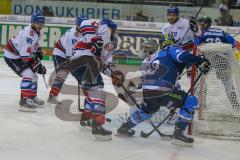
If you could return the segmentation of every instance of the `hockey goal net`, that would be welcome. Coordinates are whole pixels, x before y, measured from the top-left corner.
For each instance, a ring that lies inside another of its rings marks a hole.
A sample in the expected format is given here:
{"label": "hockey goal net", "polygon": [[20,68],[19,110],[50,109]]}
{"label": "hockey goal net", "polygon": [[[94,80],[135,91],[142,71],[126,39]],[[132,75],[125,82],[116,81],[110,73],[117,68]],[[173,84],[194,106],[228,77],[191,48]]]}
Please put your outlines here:
{"label": "hockey goal net", "polygon": [[[233,52],[232,46],[230,44],[216,43],[209,43],[198,47],[194,53],[197,55],[204,55],[212,64],[210,72],[206,75],[203,75],[196,86],[194,86],[194,94],[198,97],[199,103],[199,108],[195,116],[193,126],[193,132],[198,135],[203,136],[210,138],[225,139],[240,139],[240,73],[240,68]],[[198,73],[193,69],[193,75],[192,82]]]}

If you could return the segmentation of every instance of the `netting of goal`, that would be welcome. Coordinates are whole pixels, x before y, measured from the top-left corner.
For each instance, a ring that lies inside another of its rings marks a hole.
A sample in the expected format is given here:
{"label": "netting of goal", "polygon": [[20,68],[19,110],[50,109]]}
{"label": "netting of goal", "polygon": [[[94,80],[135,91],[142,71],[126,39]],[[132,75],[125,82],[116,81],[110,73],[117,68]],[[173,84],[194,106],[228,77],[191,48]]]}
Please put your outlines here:
{"label": "netting of goal", "polygon": [[[210,72],[206,76],[202,76],[199,82],[194,88],[195,95],[198,97],[199,103],[199,108],[195,116],[193,126],[193,130],[194,134],[201,136],[210,138],[223,139],[235,139],[240,140],[240,74],[240,68],[233,52],[232,46],[230,44],[216,43],[209,43],[202,46],[199,46],[196,51],[196,55],[204,55],[211,62],[212,66]],[[195,77],[198,76],[196,72]]]}

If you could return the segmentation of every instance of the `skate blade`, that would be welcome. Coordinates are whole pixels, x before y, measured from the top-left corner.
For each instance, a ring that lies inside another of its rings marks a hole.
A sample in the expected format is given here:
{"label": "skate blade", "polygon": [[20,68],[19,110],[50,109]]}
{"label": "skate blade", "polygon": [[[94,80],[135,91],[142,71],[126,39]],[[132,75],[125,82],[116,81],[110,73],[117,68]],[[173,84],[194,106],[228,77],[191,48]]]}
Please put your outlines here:
{"label": "skate blade", "polygon": [[37,105],[37,108],[44,109],[42,108],[46,108],[46,106],[44,105]]}
{"label": "skate blade", "polygon": [[171,142],[172,144],[180,146],[189,147],[193,147],[193,143],[187,143],[177,139],[173,139]]}
{"label": "skate blade", "polygon": [[54,103],[52,102],[47,101],[47,105],[51,107],[55,106],[59,104],[61,104],[61,102]]}
{"label": "skate blade", "polygon": [[106,136],[100,135],[93,135],[94,139],[98,141],[107,141],[112,140],[112,136],[110,135],[104,135]]}
{"label": "skate blade", "polygon": [[117,133],[113,136],[120,137],[125,137],[123,138],[133,137],[135,135],[130,135]]}
{"label": "skate blade", "polygon": [[19,111],[22,112],[27,112],[32,113],[36,112],[36,109],[28,108],[20,106]]}
{"label": "skate blade", "polygon": [[88,126],[82,126],[80,125],[79,129],[83,131],[91,131],[92,129],[92,127]]}

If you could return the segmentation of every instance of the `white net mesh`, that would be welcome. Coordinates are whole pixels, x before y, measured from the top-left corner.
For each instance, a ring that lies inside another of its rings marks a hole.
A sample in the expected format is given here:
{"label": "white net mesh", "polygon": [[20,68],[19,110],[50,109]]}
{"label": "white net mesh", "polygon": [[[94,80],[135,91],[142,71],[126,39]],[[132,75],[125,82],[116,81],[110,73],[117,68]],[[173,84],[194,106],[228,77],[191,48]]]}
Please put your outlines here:
{"label": "white net mesh", "polygon": [[198,47],[196,55],[200,55],[203,54],[211,62],[212,66],[210,72],[206,76],[202,76],[199,82],[195,88],[195,93],[199,100],[199,107],[197,116],[195,116],[193,128],[195,133],[199,135],[209,137],[223,139],[240,139],[240,94],[240,69],[237,61],[234,55],[232,48],[230,44],[216,43],[209,43],[202,46]]}

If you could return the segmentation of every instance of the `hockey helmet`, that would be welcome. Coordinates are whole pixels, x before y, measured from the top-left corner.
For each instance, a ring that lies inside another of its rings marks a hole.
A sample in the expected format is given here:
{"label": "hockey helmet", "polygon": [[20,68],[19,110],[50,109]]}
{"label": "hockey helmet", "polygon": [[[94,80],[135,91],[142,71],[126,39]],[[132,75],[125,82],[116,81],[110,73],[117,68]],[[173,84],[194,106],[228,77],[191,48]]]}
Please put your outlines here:
{"label": "hockey helmet", "polygon": [[205,17],[201,17],[198,21],[200,25],[203,29],[207,29],[207,28],[211,27],[212,21],[212,19],[210,17],[206,16]]}
{"label": "hockey helmet", "polygon": [[175,6],[172,6],[167,9],[167,14],[171,13],[175,13],[178,17],[179,15],[179,8]]}
{"label": "hockey helmet", "polygon": [[152,54],[158,50],[158,43],[155,41],[157,40],[149,39],[143,43],[143,47],[144,53]]}
{"label": "hockey helmet", "polygon": [[33,14],[31,16],[31,23],[35,23],[36,22],[41,24],[45,24],[45,18],[42,14],[41,12],[35,11],[37,12],[33,12]]}
{"label": "hockey helmet", "polygon": [[113,33],[115,33],[117,29],[117,24],[111,20],[107,18],[103,18],[105,19],[102,19],[101,24],[105,24],[110,28],[112,29]]}
{"label": "hockey helmet", "polygon": [[78,16],[77,18],[76,16],[75,24],[76,22],[76,26],[80,26],[81,24],[84,20],[88,20],[88,17],[84,16]]}

